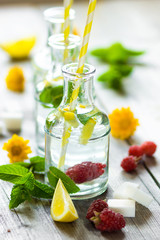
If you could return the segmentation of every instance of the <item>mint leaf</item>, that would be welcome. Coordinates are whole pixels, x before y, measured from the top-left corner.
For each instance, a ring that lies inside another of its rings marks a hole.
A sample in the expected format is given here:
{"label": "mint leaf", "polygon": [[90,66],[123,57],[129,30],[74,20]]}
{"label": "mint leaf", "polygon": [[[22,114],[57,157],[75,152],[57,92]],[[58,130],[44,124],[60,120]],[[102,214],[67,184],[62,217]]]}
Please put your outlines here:
{"label": "mint leaf", "polygon": [[28,173],[22,177],[21,178],[20,180],[16,182],[16,184],[23,185],[25,186],[23,187],[25,187],[29,190],[33,190],[34,188],[34,183],[35,181],[34,176],[32,172],[30,172]]}
{"label": "mint leaf", "polygon": [[30,195],[23,185],[14,185],[12,189],[11,195],[11,199],[9,205],[9,207],[10,209],[15,208],[20,204],[24,202],[26,200],[30,200]]}
{"label": "mint leaf", "polygon": [[85,125],[88,121],[89,119],[95,116],[98,116],[100,114],[100,110],[99,112],[98,108],[94,108],[94,110],[85,114],[77,114],[77,117],[82,124]]}
{"label": "mint leaf", "polygon": [[35,179],[34,185],[34,189],[31,191],[30,192],[33,197],[39,198],[52,199],[54,191],[52,188],[47,185],[40,182],[36,180]]}
{"label": "mint leaf", "polygon": [[99,58],[101,60],[110,64],[126,64],[128,61],[129,60],[134,57],[137,56],[141,55],[145,53],[144,51],[135,51],[127,49],[120,43],[114,43],[114,44],[107,48],[102,48],[96,49],[92,51],[91,52],[92,55]]}
{"label": "mint leaf", "polygon": [[19,165],[26,168],[30,168],[31,164],[27,162],[15,162],[17,163],[12,163],[12,165]]}
{"label": "mint leaf", "polygon": [[17,183],[22,177],[28,173],[28,169],[18,165],[6,164],[8,165],[4,165],[0,166],[0,179],[6,181],[13,183]]}
{"label": "mint leaf", "polygon": [[69,194],[70,193],[75,193],[79,191],[80,191],[79,187],[76,185],[74,181],[63,172],[57,168],[53,166],[49,168],[48,177],[50,185],[54,187],[55,188],[59,179],[59,177],[62,181],[65,187]]}
{"label": "mint leaf", "polygon": [[45,158],[39,156],[35,156],[35,157],[30,158],[31,166],[33,167],[33,171],[42,172],[44,172],[45,168]]}
{"label": "mint leaf", "polygon": [[109,68],[112,70],[114,70],[118,72],[124,77],[126,77],[132,73],[133,69],[133,67],[129,65],[114,65]]}
{"label": "mint leaf", "polygon": [[44,88],[43,90],[40,94],[39,98],[42,103],[46,103],[51,104],[56,108],[58,107],[61,102],[63,95],[63,86],[61,85],[59,86],[49,86]]}

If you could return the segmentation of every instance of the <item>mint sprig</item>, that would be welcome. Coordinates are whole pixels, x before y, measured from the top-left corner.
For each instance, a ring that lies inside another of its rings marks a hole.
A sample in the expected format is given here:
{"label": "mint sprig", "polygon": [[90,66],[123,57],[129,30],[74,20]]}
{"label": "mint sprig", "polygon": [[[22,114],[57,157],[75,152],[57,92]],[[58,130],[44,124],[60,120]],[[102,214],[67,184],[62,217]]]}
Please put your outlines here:
{"label": "mint sprig", "polygon": [[91,55],[98,58],[101,61],[106,62],[109,67],[108,71],[105,72],[98,77],[98,81],[103,82],[104,86],[105,86],[112,89],[120,91],[123,90],[123,80],[132,73],[132,72],[134,68],[138,63],[135,62],[135,57],[137,57],[145,53],[144,51],[136,51],[125,48],[121,43],[116,43],[106,48],[98,48],[92,51],[91,50]]}
{"label": "mint sprig", "polygon": [[49,173],[48,174],[51,187],[36,180],[34,174],[34,172],[39,172],[44,171],[44,167],[45,159],[41,157],[37,156],[30,159],[30,163],[24,164],[26,163],[21,162],[13,164],[9,164],[0,166],[0,179],[15,184],[12,189],[11,195],[11,199],[9,204],[9,208],[11,209],[16,207],[20,204],[27,200],[29,201],[33,198],[35,198],[42,199],[40,198],[48,199],[52,199],[54,193],[54,189],[52,188],[55,188],[59,178],[61,178],[61,179],[69,193],[75,193],[79,191],[80,190],[78,186],[64,173],[55,167],[50,167]]}

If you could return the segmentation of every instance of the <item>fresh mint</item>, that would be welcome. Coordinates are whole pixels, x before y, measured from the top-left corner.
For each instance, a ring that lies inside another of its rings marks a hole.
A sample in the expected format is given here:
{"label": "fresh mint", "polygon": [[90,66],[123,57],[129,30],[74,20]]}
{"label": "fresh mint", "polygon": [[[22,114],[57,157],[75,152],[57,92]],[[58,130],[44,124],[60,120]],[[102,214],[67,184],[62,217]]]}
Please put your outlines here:
{"label": "fresh mint", "polygon": [[33,166],[33,171],[38,172],[44,172],[45,168],[45,158],[44,157],[37,156],[30,158],[31,166],[32,168]]}
{"label": "fresh mint", "polygon": [[59,178],[61,178],[61,179],[69,193],[75,193],[79,191],[80,190],[78,186],[64,173],[55,167],[50,167],[48,174],[49,182],[52,187],[49,186],[40,182],[35,179],[34,172],[44,171],[44,165],[45,159],[41,157],[37,156],[30,159],[30,163],[25,164],[19,163],[13,164],[9,164],[0,166],[0,179],[15,184],[12,189],[11,195],[11,199],[9,204],[9,208],[11,209],[16,207],[20,204],[27,200],[31,200],[32,196],[34,198],[42,199],[41,198],[47,199],[51,199],[53,198],[54,190],[53,188],[55,188]]}
{"label": "fresh mint", "polygon": [[35,179],[34,185],[34,189],[31,191],[30,192],[32,196],[33,197],[37,198],[52,199],[53,197],[54,190],[50,187],[47,185],[40,182],[36,180]]}
{"label": "fresh mint", "polygon": [[17,182],[21,180],[21,178],[27,174],[28,173],[28,169],[18,165],[6,164],[8,165],[4,165],[0,166],[0,179],[6,181],[16,184]]}
{"label": "fresh mint", "polygon": [[49,168],[48,177],[50,185],[55,188],[59,179],[59,177],[62,181],[64,185],[68,192],[69,193],[75,193],[79,191],[80,191],[79,187],[76,185],[74,181],[63,172],[57,168],[53,166]]}
{"label": "fresh mint", "polygon": [[20,204],[27,200],[30,200],[31,198],[31,197],[29,193],[26,188],[22,185],[14,185],[12,189],[11,195],[11,199],[9,204],[9,208],[12,209],[18,207],[19,205]]}
{"label": "fresh mint", "polygon": [[[45,87],[41,93],[40,94],[39,98],[42,103],[43,105],[43,103],[52,104],[53,106],[53,107],[57,108],[61,102],[63,95],[63,86],[61,85],[59,86],[51,86]],[[43,106],[45,106],[44,104]]]}
{"label": "fresh mint", "polygon": [[91,50],[91,55],[92,55],[99,58],[101,60],[109,64],[125,64],[129,62],[127,61],[132,61],[133,59],[133,57],[139,56],[145,53],[144,51],[136,51],[125,48],[121,43],[115,43],[109,47],[105,48],[99,48],[92,51]]}
{"label": "fresh mint", "polygon": [[96,57],[100,60],[108,64],[107,67],[109,64],[109,69],[98,77],[98,81],[103,82],[104,86],[111,88],[115,90],[123,90],[123,81],[125,77],[129,76],[132,72],[136,64],[135,59],[135,57],[139,56],[145,53],[144,51],[136,51],[125,48],[121,43],[116,43],[106,48],[99,48],[92,51],[91,50],[91,55],[95,56]]}
{"label": "fresh mint", "polygon": [[27,188],[27,189],[32,191],[34,189],[34,185],[35,181],[34,176],[32,172],[30,172],[28,173],[22,177],[21,178],[20,180],[15,183],[19,185],[25,185],[23,186]]}
{"label": "fresh mint", "polygon": [[96,108],[94,108],[94,110],[86,114],[77,114],[77,117],[82,124],[85,125],[88,121],[90,119],[94,117],[94,116],[98,116],[99,112],[100,113],[98,109]]}

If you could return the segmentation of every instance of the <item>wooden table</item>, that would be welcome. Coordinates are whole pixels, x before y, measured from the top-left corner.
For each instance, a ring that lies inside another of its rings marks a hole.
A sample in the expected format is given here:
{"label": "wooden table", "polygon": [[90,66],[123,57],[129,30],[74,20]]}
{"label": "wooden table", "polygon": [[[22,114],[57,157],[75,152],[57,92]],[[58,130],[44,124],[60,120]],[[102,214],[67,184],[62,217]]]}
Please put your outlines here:
{"label": "wooden table", "polygon": [[[126,181],[130,181],[141,184],[141,189],[147,193],[152,195],[154,200],[148,208],[143,207],[142,205],[136,204],[136,218],[126,218],[126,226],[122,231],[114,233],[102,233],[94,229],[91,223],[84,218],[89,205],[92,200],[74,202],[80,217],[76,222],[66,224],[53,222],[50,215],[50,202],[46,201],[34,200],[30,203],[25,203],[21,205],[16,209],[12,211],[8,209],[9,199],[12,185],[6,182],[0,181],[0,240],[35,240],[48,239],[60,240],[75,239],[79,240],[122,239],[145,239],[149,240],[154,239],[160,239],[160,145],[160,79],[160,1],[120,1],[100,1],[96,11],[90,44],[90,48],[98,46],[106,46],[114,42],[119,41],[130,47],[137,49],[143,49],[148,52],[138,60],[146,66],[136,67],[131,77],[124,81],[125,92],[122,96],[111,90],[105,89],[100,83],[95,82],[98,103],[102,109],[108,113],[118,107],[125,107],[130,106],[135,115],[140,120],[140,125],[137,130],[135,136],[129,141],[123,141],[111,138],[110,157],[109,185],[108,190],[101,198],[112,198],[112,192],[122,183]],[[26,86],[26,91],[22,94],[16,94],[6,90],[4,79],[8,68],[15,63],[10,61],[6,55],[0,50],[0,79],[1,83],[0,94],[0,112],[18,103],[18,107],[22,108],[25,117],[20,135],[29,140],[35,155],[35,133],[33,117],[34,104],[31,63],[29,61],[16,63],[23,67],[27,81]],[[19,20],[19,24],[22,34],[24,29],[28,32],[35,32],[41,36],[39,44],[43,42],[45,38],[45,29],[41,13],[42,10],[48,6],[42,6],[30,7],[20,6],[13,7],[5,6],[0,8],[0,32],[1,40],[15,34],[13,23]],[[140,165],[134,173],[130,174],[123,172],[120,167],[120,162],[127,154],[130,143],[141,143],[146,140],[152,140],[157,143],[158,149],[154,158],[148,159],[144,165]],[[87,3],[75,3],[75,7],[77,14],[76,24],[82,33],[84,27],[87,8]],[[12,134],[4,130],[3,136],[0,137],[0,164],[4,164],[8,163],[7,153],[2,150],[2,146]],[[105,67],[94,61],[97,68],[97,76]]]}

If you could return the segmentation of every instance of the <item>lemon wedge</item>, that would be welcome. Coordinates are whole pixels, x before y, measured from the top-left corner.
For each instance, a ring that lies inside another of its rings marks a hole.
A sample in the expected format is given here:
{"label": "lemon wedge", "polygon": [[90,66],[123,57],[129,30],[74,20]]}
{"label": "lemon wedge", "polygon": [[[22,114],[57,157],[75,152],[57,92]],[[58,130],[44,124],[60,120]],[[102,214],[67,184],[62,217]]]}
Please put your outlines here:
{"label": "lemon wedge", "polygon": [[29,54],[34,45],[35,45],[36,41],[36,37],[31,37],[23,39],[22,39],[18,41],[14,42],[12,42],[4,43],[0,44],[0,47],[9,54],[12,58],[17,59],[22,59],[28,57]]}
{"label": "lemon wedge", "polygon": [[78,215],[73,203],[68,193],[61,180],[60,178],[59,180],[56,187],[52,201],[51,206],[51,215],[53,220],[60,222],[72,222],[77,219],[78,219]]}

